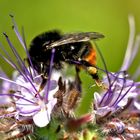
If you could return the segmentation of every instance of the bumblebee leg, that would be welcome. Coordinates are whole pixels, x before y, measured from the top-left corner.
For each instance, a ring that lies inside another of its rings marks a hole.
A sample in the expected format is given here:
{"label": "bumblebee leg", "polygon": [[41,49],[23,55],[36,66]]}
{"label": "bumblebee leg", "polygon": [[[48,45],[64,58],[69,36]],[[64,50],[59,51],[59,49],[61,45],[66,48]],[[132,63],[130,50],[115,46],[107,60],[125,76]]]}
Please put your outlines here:
{"label": "bumblebee leg", "polygon": [[[68,62],[71,64],[75,64],[76,66],[76,76],[77,88],[79,83],[79,85],[81,85],[81,81],[79,76],[80,68],[78,67],[81,67],[87,71],[92,77],[95,81],[97,85],[97,86],[105,88],[104,87],[104,86],[101,80],[100,80],[97,72],[98,72],[96,67],[95,67],[88,62],[84,60],[77,61],[73,61],[68,59],[64,60]],[[80,91],[80,88],[79,89]]]}
{"label": "bumblebee leg", "polygon": [[35,98],[37,96],[39,92],[43,89],[47,82],[47,79],[43,77],[41,84],[40,84],[38,92],[35,94]]}
{"label": "bumblebee leg", "polygon": [[81,64],[84,68],[89,74],[90,76],[91,74],[91,76],[95,81],[97,85],[97,86],[105,88],[104,87],[104,86],[98,75],[98,71],[97,68],[92,65],[86,61],[85,60],[81,60]]}
{"label": "bumblebee leg", "polygon": [[87,70],[88,72],[92,77],[95,81],[97,86],[101,87],[103,89],[107,89],[109,88],[105,85],[104,84],[100,79],[97,72],[98,72],[96,68],[93,66],[89,66],[91,67],[87,67]]}
{"label": "bumblebee leg", "polygon": [[85,69],[87,69],[87,71],[92,77],[95,81],[98,86],[102,86],[102,83],[100,79],[99,78],[97,69],[93,66],[89,66]]}
{"label": "bumblebee leg", "polygon": [[79,75],[80,69],[77,65],[75,68],[76,72],[75,81],[76,88],[79,89],[77,90],[81,92],[82,90],[81,84],[82,84],[81,80]]}
{"label": "bumblebee leg", "polygon": [[74,64],[75,66],[76,75],[75,78],[75,88],[79,91],[81,92],[82,91],[81,84],[82,83],[79,75],[80,69],[81,64],[79,64],[79,61],[72,60],[70,59],[66,59],[65,57],[65,62],[69,63],[70,64]]}

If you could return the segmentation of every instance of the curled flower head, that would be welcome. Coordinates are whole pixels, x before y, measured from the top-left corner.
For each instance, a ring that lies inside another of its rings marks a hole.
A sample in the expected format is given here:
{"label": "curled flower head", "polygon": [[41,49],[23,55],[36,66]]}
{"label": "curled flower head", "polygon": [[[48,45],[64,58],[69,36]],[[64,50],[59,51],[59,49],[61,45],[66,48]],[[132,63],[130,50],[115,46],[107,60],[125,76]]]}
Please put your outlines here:
{"label": "curled flower head", "polygon": [[[54,98],[54,95],[58,89],[57,82],[56,80],[52,80],[51,77],[52,66],[50,66],[50,73],[49,78],[46,84],[42,87],[40,87],[43,80],[41,76],[35,70],[30,59],[30,58],[26,45],[25,40],[22,38],[12,17],[13,22],[14,24],[13,28],[30,62],[31,66],[27,66],[25,62],[22,59],[12,43],[6,33],[4,33],[4,35],[16,59],[17,63],[15,63],[11,57],[2,45],[1,44],[1,49],[4,51],[5,55],[0,54],[3,59],[8,63],[15,69],[16,73],[13,79],[10,79],[1,72],[0,79],[3,80],[2,85],[0,96],[1,98],[5,97],[5,99],[10,99],[14,105],[14,110],[9,115],[13,116],[17,119],[19,120],[24,117],[26,118],[27,117],[32,118],[36,126],[43,127],[45,126],[50,122],[52,110],[57,102],[57,100],[58,99]],[[56,50],[52,50],[52,53],[51,64],[53,63],[53,59],[55,51]]]}

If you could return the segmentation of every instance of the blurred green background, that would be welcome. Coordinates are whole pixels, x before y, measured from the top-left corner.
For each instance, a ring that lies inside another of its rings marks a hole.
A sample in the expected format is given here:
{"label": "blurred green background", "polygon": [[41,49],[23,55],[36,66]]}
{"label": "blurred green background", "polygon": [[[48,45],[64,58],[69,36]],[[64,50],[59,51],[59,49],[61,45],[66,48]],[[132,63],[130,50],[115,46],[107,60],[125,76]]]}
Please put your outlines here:
{"label": "blurred green background", "polygon": [[[19,43],[16,38],[11,27],[12,26],[11,21],[9,14],[13,14],[20,30],[23,25],[25,31],[25,35],[28,47],[33,37],[45,31],[53,29],[59,29],[65,32],[94,31],[102,33],[106,36],[104,39],[97,41],[97,43],[100,48],[101,52],[102,52],[108,68],[111,71],[117,71],[121,65],[124,55],[127,44],[129,34],[128,19],[128,15],[130,14],[134,15],[136,23],[136,33],[140,32],[140,20],[139,16],[140,12],[140,0],[68,0],[70,1],[62,0],[27,0],[22,1],[16,0],[0,0],[0,42],[2,42],[4,46],[8,46],[1,32],[6,32],[19,51],[22,56],[25,57],[25,55],[19,45]],[[85,95],[83,102],[89,105],[93,95],[93,88],[89,88],[93,83],[92,79],[86,74],[82,74],[82,78],[84,82],[84,87],[86,87]],[[8,73],[10,73],[9,68],[12,69],[8,65],[4,63],[4,61],[0,59],[1,63],[1,67]],[[84,103],[80,110],[81,113],[84,113],[87,109]],[[98,66],[103,67],[100,58],[98,58]],[[134,68],[140,62],[136,61]]]}

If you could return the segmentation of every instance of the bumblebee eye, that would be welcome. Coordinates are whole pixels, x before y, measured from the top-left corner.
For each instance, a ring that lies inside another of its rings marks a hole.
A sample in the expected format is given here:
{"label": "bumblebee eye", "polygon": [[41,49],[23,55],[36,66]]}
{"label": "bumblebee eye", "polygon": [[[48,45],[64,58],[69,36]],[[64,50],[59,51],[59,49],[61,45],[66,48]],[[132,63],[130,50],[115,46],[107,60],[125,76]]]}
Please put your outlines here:
{"label": "bumblebee eye", "polygon": [[72,49],[70,50],[74,50],[74,46],[69,47]]}

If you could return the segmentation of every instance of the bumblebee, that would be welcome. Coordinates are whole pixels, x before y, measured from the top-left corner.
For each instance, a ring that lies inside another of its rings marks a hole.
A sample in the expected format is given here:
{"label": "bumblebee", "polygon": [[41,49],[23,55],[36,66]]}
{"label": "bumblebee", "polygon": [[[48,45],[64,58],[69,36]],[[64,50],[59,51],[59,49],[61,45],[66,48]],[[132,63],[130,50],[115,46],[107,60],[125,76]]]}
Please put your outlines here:
{"label": "bumblebee", "polygon": [[53,69],[59,70],[63,68],[63,64],[66,63],[72,65],[74,65],[76,69],[76,75],[79,80],[79,73],[81,68],[86,70],[98,84],[99,82],[99,78],[97,73],[96,62],[96,52],[91,41],[99,39],[104,37],[105,36],[101,34],[96,32],[86,32],[78,33],[66,34],[62,34],[58,31],[57,30],[53,30],[53,31],[46,32],[39,35],[34,38],[31,43],[30,46],[29,52],[31,61],[32,61],[34,68],[41,74],[42,74],[44,81],[47,80],[48,74],[49,74],[50,62],[52,55],[52,49],[55,49],[55,52],[53,62]]}

